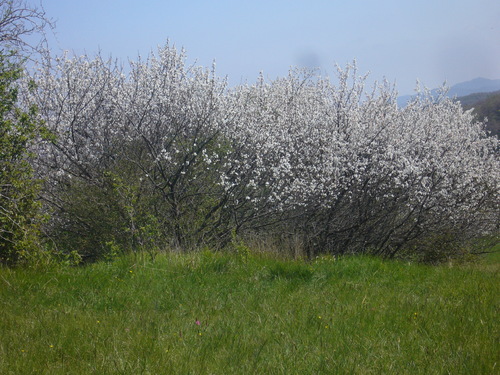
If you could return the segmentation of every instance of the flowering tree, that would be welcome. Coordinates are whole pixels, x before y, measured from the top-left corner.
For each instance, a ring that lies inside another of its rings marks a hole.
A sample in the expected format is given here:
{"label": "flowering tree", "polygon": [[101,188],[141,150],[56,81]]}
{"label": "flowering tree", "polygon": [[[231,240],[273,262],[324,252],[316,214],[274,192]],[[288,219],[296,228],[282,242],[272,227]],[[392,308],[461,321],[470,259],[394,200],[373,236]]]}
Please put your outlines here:
{"label": "flowering tree", "polygon": [[[301,237],[309,256],[321,250],[336,253],[370,251],[391,256],[437,233],[449,233],[455,238],[492,231],[498,218],[498,140],[486,137],[482,125],[455,103],[443,97],[437,100],[423,94],[404,108],[397,108],[395,91],[386,83],[378,85],[367,95],[363,77],[358,77],[355,66],[339,69],[336,83],[307,71],[291,70],[288,76],[268,83],[261,76],[255,84],[228,89],[225,81],[217,78],[214,66],[211,70],[185,65],[185,54],[167,45],[144,61],[131,62],[128,75],[114,63],[86,57],[58,59],[55,70],[42,70],[34,78],[39,88],[30,99],[39,102],[42,118],[57,136],[57,141],[39,145],[39,171],[50,177],[46,197],[55,211],[54,227],[58,235],[78,233],[77,238],[93,238],[101,244],[117,241],[132,248],[139,246],[160,246],[166,242],[183,248],[207,243],[225,245],[232,230],[241,233],[258,232],[268,236],[288,234]],[[95,248],[93,241],[87,248]]]}
{"label": "flowering tree", "polygon": [[481,124],[475,122],[469,111],[465,113],[459,105],[445,98],[437,100],[423,94],[403,110],[396,106],[394,93],[387,84],[380,85],[370,94],[364,97],[363,78],[356,77],[355,66],[340,71],[337,87],[324,79],[312,80],[300,73],[292,71],[288,77],[266,84],[261,79],[254,87],[239,87],[235,95],[240,116],[232,132],[247,147],[225,180],[228,186],[244,184],[252,189],[248,199],[283,215],[284,223],[302,234],[308,251],[357,252],[367,250],[392,255],[416,239],[445,231],[474,234],[490,229],[496,222],[498,211],[494,198],[498,196],[498,167],[497,140],[486,137]]}
{"label": "flowering tree", "polygon": [[[225,108],[225,82],[216,78],[214,70],[185,66],[185,54],[167,46],[144,61],[130,62],[130,74],[126,77],[117,66],[98,57],[92,60],[85,56],[72,59],[63,58],[57,61],[56,70],[41,70],[35,77],[38,87],[34,100],[40,103],[42,116],[51,130],[59,136],[53,144],[40,145],[40,171],[51,176],[46,198],[58,212],[53,222],[59,237],[65,233],[71,237],[116,240],[126,238],[127,246],[134,247],[169,243],[174,246],[187,247],[204,243],[226,243],[231,231],[230,191],[225,191],[219,182],[224,161],[232,151],[221,131],[230,114]],[[83,244],[78,240],[76,247],[97,248],[94,241]],[[97,206],[102,217],[97,226],[95,220]]]}

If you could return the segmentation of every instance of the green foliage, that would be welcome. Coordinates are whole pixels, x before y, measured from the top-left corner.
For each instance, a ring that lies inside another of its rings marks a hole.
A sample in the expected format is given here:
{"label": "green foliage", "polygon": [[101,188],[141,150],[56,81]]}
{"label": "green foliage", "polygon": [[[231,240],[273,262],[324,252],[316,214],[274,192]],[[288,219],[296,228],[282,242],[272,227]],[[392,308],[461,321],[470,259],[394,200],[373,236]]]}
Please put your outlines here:
{"label": "green foliage", "polygon": [[57,246],[62,252],[67,253],[74,251],[78,252],[84,261],[99,259],[109,252],[108,242],[115,242],[115,235],[122,239],[122,221],[114,203],[114,195],[98,186],[75,180],[72,184],[64,187],[64,191],[59,192],[61,200],[65,202],[63,212],[51,223],[50,234],[56,241]]}
{"label": "green foliage", "polygon": [[33,169],[31,165],[29,147],[41,136],[47,136],[47,134],[36,119],[36,110],[33,106],[28,111],[24,111],[17,106],[18,91],[15,83],[21,76],[21,68],[9,61],[9,56],[0,53],[0,263],[13,264],[31,257],[34,252],[40,251],[39,236],[40,226],[44,218],[40,212],[40,204],[38,197],[41,182],[34,178]]}
{"label": "green foliage", "polygon": [[64,252],[76,251],[81,255],[84,261],[94,261],[100,259],[110,260],[123,252],[142,250],[151,252],[151,254],[165,247],[165,240],[158,216],[155,215],[149,204],[155,197],[154,193],[146,190],[145,182],[134,176],[126,173],[122,169],[120,177],[119,172],[104,172],[101,181],[97,182],[75,179],[68,184],[62,187],[58,193],[63,203],[64,210],[59,213],[59,220],[54,220],[52,224],[51,233],[55,238],[59,248]]}
{"label": "green foliage", "polygon": [[160,218],[153,214],[154,209],[151,205],[157,198],[153,192],[149,190],[142,178],[136,175],[132,175],[121,170],[114,172],[105,173],[108,180],[108,186],[114,199],[115,210],[119,213],[119,229],[122,233],[121,240],[117,237],[118,244],[126,250],[131,250],[135,251],[139,249],[150,252],[151,254],[164,247],[165,239],[162,233]]}
{"label": "green foliage", "polygon": [[151,256],[166,248],[196,249],[207,244],[221,248],[230,241],[230,233],[233,220],[227,205],[228,195],[220,185],[218,170],[230,151],[229,145],[217,136],[205,139],[202,135],[197,138],[180,136],[169,146],[181,151],[174,153],[171,160],[151,159],[147,146],[138,141],[120,143],[119,151],[113,151],[113,159],[90,168],[89,173],[82,176],[77,173],[62,178],[63,183],[54,184],[53,195],[58,203],[53,206],[55,211],[50,227],[50,233],[59,248],[65,252],[76,251],[87,261],[113,257],[115,245],[122,252],[148,251]]}
{"label": "green foliage", "polygon": [[494,374],[498,365],[498,325],[499,261],[456,266],[429,266],[364,257],[321,257],[312,262],[279,260],[252,254],[244,264],[237,254],[205,251],[200,252],[159,254],[153,261],[145,252],[122,255],[111,262],[101,262],[81,267],[61,267],[48,272],[42,270],[0,268],[0,373],[90,374],[190,374],[346,374]]}
{"label": "green foliage", "polygon": [[251,250],[242,238],[238,236],[235,229],[234,228],[231,232],[231,240],[230,247],[242,260],[246,261],[249,257],[251,253]]}
{"label": "green foliage", "polygon": [[402,250],[398,255],[399,259],[404,259],[426,264],[431,264],[435,265],[445,263],[472,263],[477,260],[477,255],[484,250],[485,246],[489,249],[493,246],[495,236],[489,237],[492,240],[480,239],[473,239],[465,240],[453,233],[444,233],[439,233],[431,234],[426,237],[413,242],[407,247]]}

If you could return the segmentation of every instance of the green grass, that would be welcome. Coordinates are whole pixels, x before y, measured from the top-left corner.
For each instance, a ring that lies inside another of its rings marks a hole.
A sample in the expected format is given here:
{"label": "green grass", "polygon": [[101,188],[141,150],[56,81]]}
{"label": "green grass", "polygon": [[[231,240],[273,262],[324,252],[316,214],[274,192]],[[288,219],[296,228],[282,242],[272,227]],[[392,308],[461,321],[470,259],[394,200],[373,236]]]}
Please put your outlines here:
{"label": "green grass", "polygon": [[0,268],[0,374],[338,374],[499,374],[499,259],[492,256],[484,263],[462,266],[427,266],[363,257],[321,258],[311,262],[273,259],[255,255],[246,256],[203,252],[185,255],[173,254],[158,255],[153,262],[146,255],[126,256],[111,262],[75,268],[65,267],[46,270]]}

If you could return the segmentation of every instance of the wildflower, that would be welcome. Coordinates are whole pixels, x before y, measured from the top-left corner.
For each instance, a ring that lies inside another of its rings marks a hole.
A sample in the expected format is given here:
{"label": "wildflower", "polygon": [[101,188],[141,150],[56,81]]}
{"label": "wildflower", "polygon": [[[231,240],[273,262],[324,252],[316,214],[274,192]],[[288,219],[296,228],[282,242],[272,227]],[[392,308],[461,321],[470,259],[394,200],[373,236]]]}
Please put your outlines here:
{"label": "wildflower", "polygon": [[195,324],[199,326],[201,325],[201,322],[198,320],[196,320]]}

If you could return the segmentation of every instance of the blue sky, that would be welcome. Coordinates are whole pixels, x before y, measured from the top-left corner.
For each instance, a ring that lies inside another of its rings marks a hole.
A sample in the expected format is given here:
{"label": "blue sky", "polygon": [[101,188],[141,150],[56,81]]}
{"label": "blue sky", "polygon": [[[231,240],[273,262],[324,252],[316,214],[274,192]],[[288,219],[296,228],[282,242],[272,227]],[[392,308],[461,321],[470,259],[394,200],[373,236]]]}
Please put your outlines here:
{"label": "blue sky", "polygon": [[[53,51],[69,50],[81,55],[85,52],[93,56],[99,49],[104,56],[110,55],[124,61],[146,55],[168,40],[177,47],[186,49],[189,60],[208,67],[215,59],[218,75],[227,75],[231,84],[255,81],[260,71],[270,79],[286,75],[290,66],[319,66],[322,72],[333,75],[335,63],[343,65],[356,59],[360,73],[370,72],[370,80],[386,78],[391,82],[395,82],[401,95],[412,93],[417,79],[430,88],[438,87],[446,80],[449,85],[479,77],[500,79],[500,0],[346,0],[342,1],[310,0],[300,1],[286,0],[222,0],[218,1],[186,0],[181,1],[157,0],[42,0],[48,16],[56,20],[56,39],[50,41]],[[40,0],[29,0],[35,5]]]}

